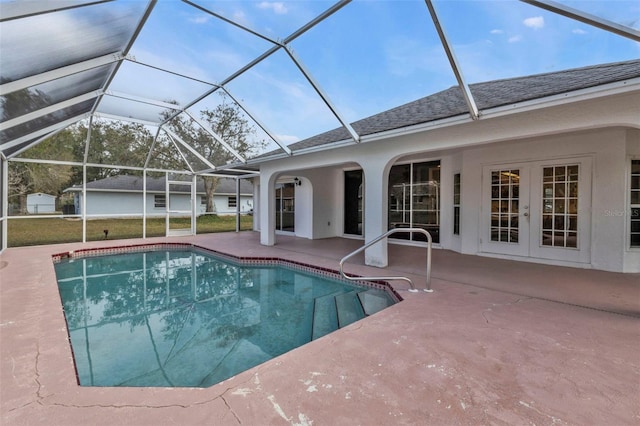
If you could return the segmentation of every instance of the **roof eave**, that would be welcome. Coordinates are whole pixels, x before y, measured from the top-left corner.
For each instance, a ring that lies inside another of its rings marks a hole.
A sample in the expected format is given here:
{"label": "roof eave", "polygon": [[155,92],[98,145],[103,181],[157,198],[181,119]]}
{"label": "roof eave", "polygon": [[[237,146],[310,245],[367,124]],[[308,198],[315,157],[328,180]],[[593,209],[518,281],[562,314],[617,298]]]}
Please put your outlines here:
{"label": "roof eave", "polygon": [[[448,127],[480,121],[484,119],[501,117],[576,102],[635,91],[640,91],[640,78],[635,78],[554,95],[481,110],[479,120],[473,120],[467,113],[459,115],[408,126],[361,136],[361,143],[373,142]],[[324,151],[326,150],[356,145],[351,139],[345,139],[338,141],[298,150],[292,152],[292,157]],[[289,155],[276,154],[272,156],[262,158],[252,163],[259,164],[290,157]]]}

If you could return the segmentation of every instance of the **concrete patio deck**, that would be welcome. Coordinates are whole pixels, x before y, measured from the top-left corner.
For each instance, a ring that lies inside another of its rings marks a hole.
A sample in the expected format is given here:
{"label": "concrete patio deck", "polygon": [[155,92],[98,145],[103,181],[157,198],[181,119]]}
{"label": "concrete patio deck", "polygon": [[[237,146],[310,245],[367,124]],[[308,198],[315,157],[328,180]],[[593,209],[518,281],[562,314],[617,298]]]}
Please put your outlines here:
{"label": "concrete patio deck", "polygon": [[[640,425],[640,275],[610,273],[462,255],[444,250],[433,250],[433,293],[409,293],[406,284],[393,282],[405,301],[209,388],[91,388],[78,386],[51,258],[51,254],[84,248],[140,244],[142,239],[8,249],[0,257],[0,397],[2,425],[181,425],[204,424],[227,425],[388,425],[407,424],[458,425]],[[143,242],[185,241],[235,255],[279,257],[337,270],[339,258],[361,245],[362,241],[337,238],[313,241],[278,235],[276,247],[260,246],[258,233],[247,232],[147,240]],[[407,274],[424,288],[424,248],[389,245],[390,266],[384,270],[363,266],[362,256],[351,259],[345,270],[355,274]]]}

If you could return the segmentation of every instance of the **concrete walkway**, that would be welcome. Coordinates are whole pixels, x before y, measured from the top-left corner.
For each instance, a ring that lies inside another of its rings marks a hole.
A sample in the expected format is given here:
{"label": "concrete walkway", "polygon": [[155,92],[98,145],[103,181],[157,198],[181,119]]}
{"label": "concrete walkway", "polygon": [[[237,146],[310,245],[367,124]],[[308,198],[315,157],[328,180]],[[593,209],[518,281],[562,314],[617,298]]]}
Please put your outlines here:
{"label": "concrete walkway", "polygon": [[[393,283],[405,301],[209,388],[91,388],[78,386],[50,255],[85,248],[138,244],[142,239],[8,249],[0,257],[0,397],[2,425],[179,425],[204,424],[227,425],[373,425],[422,424],[445,425],[639,425],[640,417],[640,276],[557,267],[461,255],[443,250],[434,250],[432,293],[408,293],[405,282]],[[337,270],[338,260],[363,242],[338,238],[314,241],[278,236],[276,247],[262,247],[255,232],[144,240],[149,241],[184,241],[241,256],[279,257]],[[389,245],[390,265],[384,270],[364,266],[357,256],[348,263],[346,271],[356,274],[406,274],[424,287],[424,248]]]}

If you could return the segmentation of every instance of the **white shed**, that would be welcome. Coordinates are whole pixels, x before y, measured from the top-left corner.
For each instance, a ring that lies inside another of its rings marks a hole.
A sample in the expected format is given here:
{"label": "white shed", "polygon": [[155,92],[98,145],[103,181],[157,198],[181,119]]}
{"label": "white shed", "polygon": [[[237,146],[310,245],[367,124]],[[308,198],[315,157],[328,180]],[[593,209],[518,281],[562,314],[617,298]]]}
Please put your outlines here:
{"label": "white shed", "polygon": [[29,214],[55,213],[55,208],[56,196],[42,193],[27,194],[27,210]]}

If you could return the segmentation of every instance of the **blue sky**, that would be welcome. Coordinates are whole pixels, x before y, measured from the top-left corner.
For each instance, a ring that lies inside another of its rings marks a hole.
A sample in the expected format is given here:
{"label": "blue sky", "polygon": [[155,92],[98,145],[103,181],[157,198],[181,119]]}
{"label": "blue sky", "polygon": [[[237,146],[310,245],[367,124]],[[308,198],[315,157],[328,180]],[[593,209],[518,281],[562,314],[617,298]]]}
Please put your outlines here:
{"label": "blue sky", "polygon": [[[354,121],[450,87],[456,83],[423,0],[354,1],[291,43],[295,53],[347,121]],[[470,83],[539,73],[640,57],[640,44],[627,39],[514,0],[490,1],[435,1],[442,23],[452,43],[466,79]],[[160,0],[131,53],[139,60],[213,83],[221,81],[271,47],[269,43],[181,2]],[[284,142],[291,143],[340,125],[287,55],[281,50],[226,86]],[[333,4],[327,1],[199,1],[203,6],[271,38],[281,40]],[[161,100],[173,99],[183,102],[201,93],[206,86],[199,83],[184,84],[175,77],[166,79],[147,71],[147,77],[116,80],[113,88],[143,92],[150,90]],[[640,28],[640,2],[611,0],[599,1],[563,1],[570,6],[634,28]],[[216,95],[196,105],[200,109],[214,106],[219,100]]]}

